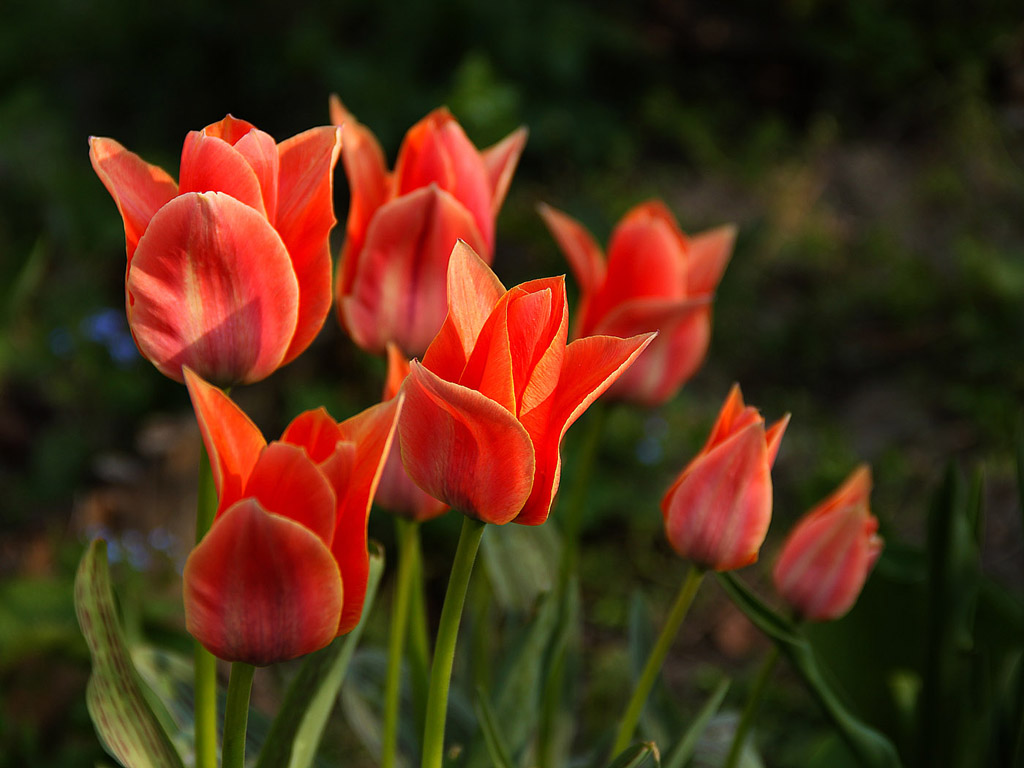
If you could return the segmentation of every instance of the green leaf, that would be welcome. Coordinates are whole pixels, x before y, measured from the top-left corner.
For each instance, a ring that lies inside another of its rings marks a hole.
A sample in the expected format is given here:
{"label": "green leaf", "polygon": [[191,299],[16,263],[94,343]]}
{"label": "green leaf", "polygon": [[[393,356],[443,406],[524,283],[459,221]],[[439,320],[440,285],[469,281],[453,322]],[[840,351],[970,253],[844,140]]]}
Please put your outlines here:
{"label": "green leaf", "polygon": [[182,768],[182,761],[147,701],[142,681],[131,660],[116,611],[107,562],[105,541],[98,539],[93,541],[81,560],[75,582],[75,607],[78,621],[92,657],[92,672],[86,693],[88,710],[105,749],[127,768]]}
{"label": "green leaf", "polygon": [[660,768],[661,764],[659,751],[653,741],[632,745],[621,753],[609,764],[608,768]]}
{"label": "green leaf", "polygon": [[738,608],[757,626],[774,640],[779,649],[787,658],[847,743],[867,766],[875,768],[896,768],[901,762],[893,745],[886,737],[857,718],[844,705],[823,676],[810,644],[794,624],[768,607],[740,580],[732,572],[716,573],[720,583]]}
{"label": "green leaf", "polygon": [[[663,676],[659,674],[649,695],[641,716],[642,734],[655,743],[668,743],[671,734],[678,733],[682,727],[683,721],[680,711],[665,685]],[[641,590],[636,590],[631,594],[628,624],[628,643],[631,673],[633,684],[641,677],[645,665],[656,642],[656,633],[647,602]]]}
{"label": "green leaf", "polygon": [[306,658],[297,676],[290,686],[259,757],[256,768],[308,768],[313,762],[327,721],[372,607],[384,566],[384,552],[374,541],[371,545],[369,574],[362,616],[357,626],[346,636],[337,638],[332,644]]}
{"label": "green leaf", "polygon": [[727,678],[722,678],[695,717],[679,742],[669,756],[664,768],[683,768],[692,756],[700,738],[712,717],[716,714],[730,687],[731,681]]}
{"label": "green leaf", "polygon": [[497,727],[493,710],[488,702],[486,693],[482,688],[478,688],[474,706],[492,764],[496,768],[513,768],[513,763],[503,736]]}

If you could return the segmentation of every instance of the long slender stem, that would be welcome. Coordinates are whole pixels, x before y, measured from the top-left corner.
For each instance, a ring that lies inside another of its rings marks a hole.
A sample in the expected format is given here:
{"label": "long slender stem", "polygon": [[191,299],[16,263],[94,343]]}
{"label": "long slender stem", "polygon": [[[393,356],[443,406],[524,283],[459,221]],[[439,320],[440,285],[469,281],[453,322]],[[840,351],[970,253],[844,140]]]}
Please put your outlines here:
{"label": "long slender stem", "polygon": [[589,489],[592,470],[607,419],[608,406],[598,403],[591,407],[590,419],[578,457],[578,463],[565,514],[562,519],[563,545],[561,568],[559,574],[559,589],[564,592],[571,574],[575,572],[578,555],[578,540]]}
{"label": "long slender stem", "polygon": [[416,533],[419,523],[395,517],[398,560],[389,639],[382,738],[381,768],[394,768],[397,751],[402,659],[405,642],[412,584],[415,573],[415,550],[418,544]]}
{"label": "long slender stem", "polygon": [[695,565],[691,565],[686,575],[669,616],[650,654],[620,723],[612,752],[613,756],[618,755],[629,745],[647,700],[670,648],[686,615],[703,577],[704,571]]}
{"label": "long slender stem", "polygon": [[[195,762],[196,768],[217,768],[217,710],[216,687],[216,658],[196,640],[194,650],[194,720]],[[205,536],[213,522],[218,501],[208,453],[203,445],[200,460],[196,523],[196,544]]]}
{"label": "long slender stem", "polygon": [[246,733],[251,690],[255,667],[243,662],[234,662],[231,668],[226,703],[224,725],[224,736],[222,758],[222,768],[244,768]]}
{"label": "long slender stem", "polygon": [[425,722],[422,763],[422,768],[442,768],[444,736],[450,680],[458,631],[468,585],[485,524],[467,517],[463,524],[440,619],[431,674]]}
{"label": "long slender stem", "polygon": [[431,658],[430,641],[428,635],[425,590],[425,581],[420,540],[420,525],[412,529],[415,537],[412,548],[414,556],[414,572],[412,592],[410,598],[410,618],[408,632],[408,658],[415,722],[415,733],[422,734],[425,721],[426,704],[428,693]]}
{"label": "long slender stem", "polygon": [[744,743],[757,711],[766,685],[775,667],[779,657],[779,652],[777,646],[773,644],[762,664],[748,696],[741,718],[734,733],[730,749],[723,768],[736,768],[743,750]]}

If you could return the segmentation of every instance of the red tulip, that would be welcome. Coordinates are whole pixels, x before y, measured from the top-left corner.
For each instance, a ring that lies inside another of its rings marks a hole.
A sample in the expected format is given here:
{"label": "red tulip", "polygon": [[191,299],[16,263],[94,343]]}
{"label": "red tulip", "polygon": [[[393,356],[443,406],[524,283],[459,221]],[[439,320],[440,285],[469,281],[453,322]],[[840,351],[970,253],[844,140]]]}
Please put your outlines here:
{"label": "red tulip", "polygon": [[526,128],[520,128],[494,146],[479,152],[447,109],[436,109],[407,132],[394,171],[389,174],[382,150],[372,133],[347,112],[336,96],[331,99],[332,122],[344,126],[343,161],[349,181],[351,201],[336,288],[339,319],[358,346],[382,354],[388,342],[394,342],[408,355],[421,355],[440,328],[446,312],[445,290],[448,259],[457,238],[468,242],[489,264],[493,254],[495,221],[526,140]]}
{"label": "red tulip", "polygon": [[678,476],[662,500],[662,510],[668,539],[677,553],[700,566],[720,571],[737,569],[755,562],[769,526],[772,509],[772,484],[770,472],[790,416],[785,416],[766,431],[763,418],[755,408],[744,406],[739,386],[734,385],[720,413],[706,445]]}
{"label": "red tulip", "polygon": [[225,385],[258,381],[295,358],[311,343],[326,318],[331,302],[331,268],[328,235],[335,222],[332,200],[332,174],[340,149],[340,131],[333,127],[314,128],[276,145],[272,137],[231,116],[187,136],[182,154],[180,183],[109,138],[90,138],[90,157],[95,170],[114,199],[124,220],[127,250],[126,306],[129,325],[141,354],[167,376],[183,382],[182,366],[190,367],[206,379]]}
{"label": "red tulip", "polygon": [[[392,445],[380,480],[375,499],[375,505],[392,513],[412,520],[423,521],[439,516],[449,509],[447,505],[420,489],[409,477],[402,463],[399,441],[395,441]],[[387,345],[388,369],[383,398],[386,401],[397,396],[403,383],[410,371],[409,361],[393,343]]]}
{"label": "red tulip", "polygon": [[301,414],[286,429],[280,440],[267,444],[255,424],[221,391],[186,368],[184,374],[211,463],[219,501],[213,525],[188,558],[183,575],[186,628],[213,654],[225,660],[264,665],[313,652],[355,627],[362,612],[368,575],[367,522],[372,497],[390,445],[401,401],[398,397],[338,424],[322,408]]}
{"label": "red tulip", "polygon": [[653,333],[627,339],[593,336],[566,345],[568,322],[564,277],[530,281],[506,291],[491,270],[463,241],[451,253],[447,282],[448,316],[420,363],[415,361],[403,386],[407,403],[399,422],[402,457],[407,472],[423,490],[469,516],[488,523],[540,524],[546,520],[559,484],[561,440],[569,426],[627,368],[653,338]]}
{"label": "red tulip", "polygon": [[831,495],[800,520],[787,537],[774,569],[774,579],[777,590],[784,599],[802,618],[814,621],[834,620],[845,614],[855,602],[871,569],[879,556],[883,545],[877,534],[878,520],[870,514],[868,502],[871,488],[871,475],[868,466],[861,466]]}
{"label": "red tulip", "polygon": [[607,261],[589,232],[578,221],[544,204],[539,210],[570,264],[580,286],[581,301],[572,327],[575,339],[595,334],[626,336],[659,329],[660,334],[647,351],[610,389],[608,396],[653,406],[666,402],[696,373],[703,361],[709,345],[711,329],[711,305],[715,289],[730,258],[735,237],[735,227],[726,226],[688,238],[683,234],[671,212],[660,201],[651,201],[634,207],[619,223],[612,234]]}

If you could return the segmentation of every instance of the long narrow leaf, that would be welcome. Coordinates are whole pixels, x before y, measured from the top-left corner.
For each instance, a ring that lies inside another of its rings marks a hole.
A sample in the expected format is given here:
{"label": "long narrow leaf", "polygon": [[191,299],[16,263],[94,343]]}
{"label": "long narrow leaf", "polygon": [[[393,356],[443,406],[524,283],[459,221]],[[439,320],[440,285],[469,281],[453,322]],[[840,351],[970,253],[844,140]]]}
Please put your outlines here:
{"label": "long narrow leaf", "polygon": [[691,757],[700,738],[712,717],[717,713],[731,685],[731,681],[727,678],[722,678],[695,717],[679,742],[669,756],[664,768],[683,768]]}
{"label": "long narrow leaf", "polygon": [[101,740],[108,752],[127,768],[142,766],[153,768],[182,768],[182,761],[147,701],[142,681],[131,660],[115,607],[110,581],[105,541],[98,539],[93,541],[81,560],[75,580],[75,607],[78,621],[89,648],[92,659],[92,673],[86,693],[88,710]]}
{"label": "long narrow leaf", "polygon": [[496,768],[513,768],[513,762],[503,736],[498,728],[493,711],[490,706],[486,692],[482,688],[478,688],[474,706],[492,764]]}
{"label": "long narrow leaf", "polygon": [[647,742],[633,745],[622,752],[609,764],[608,768],[661,768],[660,754],[655,744],[651,742]]}
{"label": "long narrow leaf", "polygon": [[290,686],[259,757],[257,768],[307,768],[313,763],[327,721],[372,607],[384,566],[384,554],[382,549],[374,543],[370,558],[370,567],[362,618],[354,630],[345,637],[337,638],[331,645],[307,657],[295,679]]}

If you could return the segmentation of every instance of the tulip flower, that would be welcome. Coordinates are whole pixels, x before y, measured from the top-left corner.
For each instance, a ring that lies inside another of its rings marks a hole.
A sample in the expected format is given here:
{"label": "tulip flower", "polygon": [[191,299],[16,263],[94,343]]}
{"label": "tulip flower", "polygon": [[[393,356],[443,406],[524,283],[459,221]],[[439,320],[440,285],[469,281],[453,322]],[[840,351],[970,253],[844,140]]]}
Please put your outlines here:
{"label": "tulip flower", "polygon": [[596,334],[626,336],[657,330],[661,333],[646,352],[609,390],[609,397],[653,406],[667,402],[696,373],[704,359],[710,342],[712,297],[732,253],[736,227],[725,226],[690,237],[684,235],[670,211],[660,201],[650,201],[634,207],[616,226],[609,245],[607,262],[592,236],[579,222],[549,206],[540,206],[541,215],[566,256],[580,286],[581,300],[573,324],[574,339]]}
{"label": "tulip flower", "polygon": [[182,154],[179,183],[111,138],[90,138],[90,156],[93,167],[116,202],[124,221],[128,261],[126,271],[126,309],[130,328],[140,352],[168,377],[183,382],[183,365],[219,384],[250,383],[264,378],[306,349],[322,326],[331,305],[331,266],[328,235],[335,222],[332,200],[332,174],[340,149],[340,130],[333,127],[314,128],[277,144],[269,134],[229,115],[222,120],[187,135]]}
{"label": "tulip flower", "polygon": [[403,386],[407,403],[399,422],[402,458],[408,474],[423,490],[469,516],[482,522],[540,524],[546,519],[559,485],[560,467],[559,445],[570,424],[631,365],[655,334],[647,334],[624,339],[596,335],[567,344],[568,314],[563,277],[530,281],[506,291],[488,266],[462,241],[453,250],[448,270],[448,316],[420,363],[415,361]]}
{"label": "tulip flower", "polygon": [[301,414],[288,426],[280,440],[267,443],[257,427],[223,392],[186,368],[184,375],[211,463],[219,503],[213,525],[189,556],[184,570],[184,599],[187,630],[213,654],[225,660],[264,665],[313,652],[355,627],[361,615],[368,576],[367,519],[372,498],[390,443],[401,402],[399,398],[373,407],[339,425],[322,408]]}
{"label": "tulip flower", "polygon": [[773,572],[776,590],[801,618],[814,621],[827,621],[841,617],[852,607],[882,549],[882,539],[877,535],[878,521],[869,511],[871,476],[868,466],[861,466],[832,494],[801,519],[787,537]]}
{"label": "tulip flower", "polygon": [[755,408],[744,405],[739,385],[734,385],[721,411],[704,448],[683,470],[666,492],[661,505],[668,540],[677,553],[702,567],[722,571],[737,569],[755,562],[769,526],[772,510],[772,484],[770,471],[789,420],[788,414],[766,430],[763,418]]}
{"label": "tulip flower", "polygon": [[331,122],[344,126],[343,161],[349,182],[351,199],[345,241],[338,270],[336,293],[339,320],[358,346],[373,353],[383,353],[388,342],[395,342],[406,355],[421,355],[440,328],[446,312],[446,277],[449,257],[457,238],[465,241],[489,264],[493,258],[495,221],[527,137],[526,128],[520,128],[490,148],[478,152],[453,116],[443,107],[432,112],[408,131],[400,149],[394,172],[388,172],[382,150],[372,133],[347,112],[337,97],[331,97]]}

